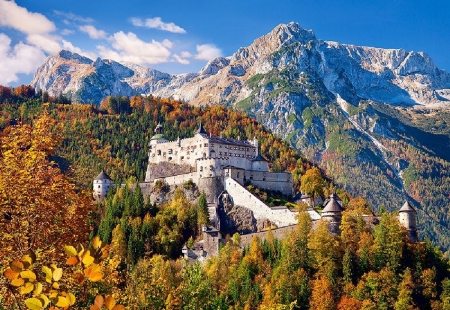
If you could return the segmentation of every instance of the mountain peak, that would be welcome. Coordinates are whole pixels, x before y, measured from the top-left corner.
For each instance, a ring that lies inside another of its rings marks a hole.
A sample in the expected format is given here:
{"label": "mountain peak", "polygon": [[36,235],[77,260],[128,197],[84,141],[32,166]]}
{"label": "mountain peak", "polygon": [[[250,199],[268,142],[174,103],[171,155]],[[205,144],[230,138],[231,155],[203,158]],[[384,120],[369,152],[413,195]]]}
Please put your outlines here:
{"label": "mountain peak", "polygon": [[292,44],[295,40],[303,44],[307,44],[310,40],[316,40],[315,33],[311,30],[301,28],[299,24],[295,22],[291,22],[287,24],[281,24],[275,27],[271,32],[266,35],[267,39],[273,39],[277,40],[280,46],[285,45]]}
{"label": "mountain peak", "polygon": [[92,60],[86,57],[80,55],[76,53],[73,53],[67,50],[62,50],[54,56],[68,60],[74,60],[78,63],[88,64],[92,63]]}

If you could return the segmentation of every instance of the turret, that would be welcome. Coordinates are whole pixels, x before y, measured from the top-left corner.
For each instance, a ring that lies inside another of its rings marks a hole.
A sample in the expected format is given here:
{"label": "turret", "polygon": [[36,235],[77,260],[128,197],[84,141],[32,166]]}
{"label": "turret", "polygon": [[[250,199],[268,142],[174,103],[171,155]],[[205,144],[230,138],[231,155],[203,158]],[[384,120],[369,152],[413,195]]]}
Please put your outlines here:
{"label": "turret", "polygon": [[409,234],[410,240],[414,242],[418,240],[417,229],[417,211],[410,205],[408,201],[406,201],[399,211],[399,220],[401,225],[406,228]]}
{"label": "turret", "polygon": [[102,170],[100,174],[94,179],[93,184],[93,196],[96,201],[99,202],[103,201],[106,197],[108,191],[112,185],[112,179],[108,176],[104,170]]}
{"label": "turret", "polygon": [[332,194],[330,196],[327,203],[324,208],[321,214],[322,219],[328,221],[329,223],[329,229],[331,233],[335,234],[339,234],[340,232],[339,225],[340,227],[342,217],[342,213],[343,209],[340,204],[336,201]]}
{"label": "turret", "polygon": [[164,134],[163,129],[163,127],[159,122],[154,131],[155,133],[154,137],[153,135],[150,141],[150,145],[153,145],[159,143],[168,141]]}
{"label": "turret", "polygon": [[195,134],[206,135],[207,135],[207,133],[205,129],[204,128],[202,123],[200,123],[199,127],[196,131]]}

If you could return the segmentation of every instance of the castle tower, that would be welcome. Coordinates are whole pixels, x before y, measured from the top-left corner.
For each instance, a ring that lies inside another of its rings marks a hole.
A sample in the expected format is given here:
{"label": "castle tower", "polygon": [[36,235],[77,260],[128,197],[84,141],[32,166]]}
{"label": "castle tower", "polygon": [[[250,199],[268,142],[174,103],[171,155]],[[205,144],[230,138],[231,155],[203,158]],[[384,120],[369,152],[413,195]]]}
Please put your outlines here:
{"label": "castle tower", "polygon": [[406,201],[399,211],[399,218],[400,224],[408,230],[409,236],[411,241],[415,242],[418,240],[417,229],[417,211],[410,205],[408,201]]}
{"label": "castle tower", "polygon": [[93,184],[93,196],[96,201],[99,202],[103,201],[106,197],[108,191],[112,185],[112,179],[108,176],[104,170],[102,170],[100,174],[94,179]]}
{"label": "castle tower", "polygon": [[154,131],[155,133],[154,137],[153,135],[150,141],[150,147],[155,144],[168,141],[164,134],[163,129],[163,127],[159,122]]}
{"label": "castle tower", "polygon": [[195,133],[195,134],[206,135],[207,135],[207,133],[205,129],[204,128],[202,123],[200,123],[199,127]]}
{"label": "castle tower", "polygon": [[257,154],[252,160],[252,170],[255,171],[269,171],[269,165],[267,161],[257,152]]}
{"label": "castle tower", "polygon": [[322,218],[323,219],[329,222],[329,229],[331,233],[335,234],[339,234],[340,232],[339,225],[340,227],[342,217],[342,213],[343,209],[339,203],[334,199],[333,195],[330,195],[328,202],[325,206],[321,214]]}

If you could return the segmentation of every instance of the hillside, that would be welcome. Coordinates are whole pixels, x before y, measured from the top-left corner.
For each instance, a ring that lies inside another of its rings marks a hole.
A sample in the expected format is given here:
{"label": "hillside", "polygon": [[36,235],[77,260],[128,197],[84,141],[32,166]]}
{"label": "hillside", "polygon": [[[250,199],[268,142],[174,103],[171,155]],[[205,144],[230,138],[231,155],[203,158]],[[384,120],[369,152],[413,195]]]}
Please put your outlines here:
{"label": "hillside", "polygon": [[[276,240],[270,231],[266,240],[253,239],[249,247],[241,249],[239,235],[234,235],[215,258],[202,265],[186,265],[179,257],[183,243],[189,246],[198,236],[204,216],[200,197],[196,203],[195,183],[175,189],[162,204],[147,200],[129,178],[127,185],[112,193],[103,204],[95,205],[87,200],[83,187],[90,188],[92,179],[101,168],[106,168],[117,181],[132,176],[142,178],[146,163],[145,150],[153,129],[159,121],[163,124],[170,139],[180,136],[190,136],[200,120],[215,135],[222,134],[227,137],[259,137],[262,151],[272,162],[271,169],[292,171],[297,188],[301,175],[310,170],[312,164],[292,150],[288,145],[265,130],[262,125],[238,112],[215,106],[200,109],[174,100],[134,97],[127,101],[107,97],[104,110],[91,105],[42,104],[40,97],[16,95],[0,106],[2,119],[0,163],[1,190],[9,199],[0,198],[1,229],[10,232],[0,239],[2,246],[11,250],[1,252],[0,308],[10,309],[34,293],[27,288],[41,285],[47,289],[51,285],[59,297],[51,299],[50,303],[63,305],[68,292],[72,294],[70,306],[84,308],[98,302],[98,294],[114,296],[114,300],[130,309],[227,309],[231,308],[288,309],[295,306],[300,309],[397,309],[401,308],[444,309],[450,299],[448,261],[430,242],[409,242],[407,231],[401,228],[394,214],[383,213],[377,226],[368,225],[361,214],[367,214],[367,203],[360,197],[353,198],[344,191],[336,189],[345,206],[340,236],[330,234],[325,221],[313,226],[307,212],[300,212],[297,229],[281,240]],[[81,234],[76,241],[86,245],[89,230],[91,237],[98,233],[103,241],[112,244],[94,255],[94,249],[103,243],[94,240],[85,255],[81,246],[62,248],[74,233]],[[38,252],[38,263],[33,267],[34,254],[27,254],[25,263],[17,260],[27,248]],[[42,289],[42,294],[28,302],[43,304],[50,292]],[[36,238],[42,234],[48,236],[50,227],[51,236],[57,236],[62,231],[66,233],[64,239]],[[11,203],[24,211],[11,214],[4,212]],[[333,188],[328,180],[321,186],[326,196]],[[80,268],[72,264],[85,264],[84,276],[76,271]],[[30,172],[44,169],[52,173],[39,173],[30,178]],[[113,103],[122,102],[119,114],[115,113]],[[52,279],[41,278],[41,269],[52,275]],[[44,213],[54,209],[59,212],[56,218]],[[43,226],[38,224],[43,215],[50,225]],[[26,229],[13,230],[11,224],[24,225]],[[41,267],[56,261],[61,268],[51,265],[46,269]],[[74,212],[63,212],[70,206],[79,208]],[[20,170],[25,162],[31,171]],[[91,274],[93,266],[102,273]],[[154,191],[168,191],[156,185]],[[15,240],[20,240],[24,247],[17,247]],[[39,243],[28,243],[30,236]],[[421,121],[404,117],[412,123]],[[101,261],[100,265],[91,265],[95,260]],[[65,279],[57,283],[63,273]],[[106,259],[94,258],[97,254]]]}
{"label": "hillside", "polygon": [[[197,106],[223,105],[246,113],[322,168],[334,181],[352,194],[366,197],[376,211],[384,207],[393,211],[408,198],[419,209],[422,227],[427,227],[421,235],[434,239],[445,240],[449,234],[449,184],[448,180],[450,123],[448,105],[450,75],[436,67],[426,53],[392,49],[384,49],[349,45],[317,39],[312,31],[303,29],[296,23],[278,26],[271,32],[257,39],[250,46],[241,48],[230,57],[211,60],[199,73],[171,75],[135,65],[99,59],[93,61],[65,51],[49,58],[36,74],[31,85],[54,94],[63,92],[77,101],[98,103],[105,95],[114,94],[129,95],[142,93],[181,99]],[[446,249],[450,246],[445,241],[441,246]]]}

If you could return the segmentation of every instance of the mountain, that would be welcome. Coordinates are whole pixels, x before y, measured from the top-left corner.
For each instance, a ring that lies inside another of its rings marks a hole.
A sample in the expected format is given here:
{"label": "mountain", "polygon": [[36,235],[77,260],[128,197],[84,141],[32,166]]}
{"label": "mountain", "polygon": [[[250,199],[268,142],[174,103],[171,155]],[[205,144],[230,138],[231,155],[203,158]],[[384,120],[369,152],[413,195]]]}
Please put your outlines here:
{"label": "mountain", "polygon": [[198,73],[171,75],[133,64],[98,59],[94,61],[66,51],[50,57],[38,70],[32,82],[36,89],[48,90],[50,94],[66,93],[75,101],[97,103],[105,96],[147,94],[184,100],[196,105],[222,104],[245,112],[255,118],[318,164],[336,182],[355,195],[366,197],[377,211],[383,207],[394,211],[408,198],[418,209],[422,236],[437,240],[442,248],[450,247],[450,211],[449,207],[450,179],[450,113],[448,109],[450,97],[450,74],[438,68],[426,54],[421,52],[408,52],[402,49],[385,49],[350,45],[317,39],[312,31],[303,29],[297,23],[281,24],[248,46],[241,48],[230,57],[213,59]]}

